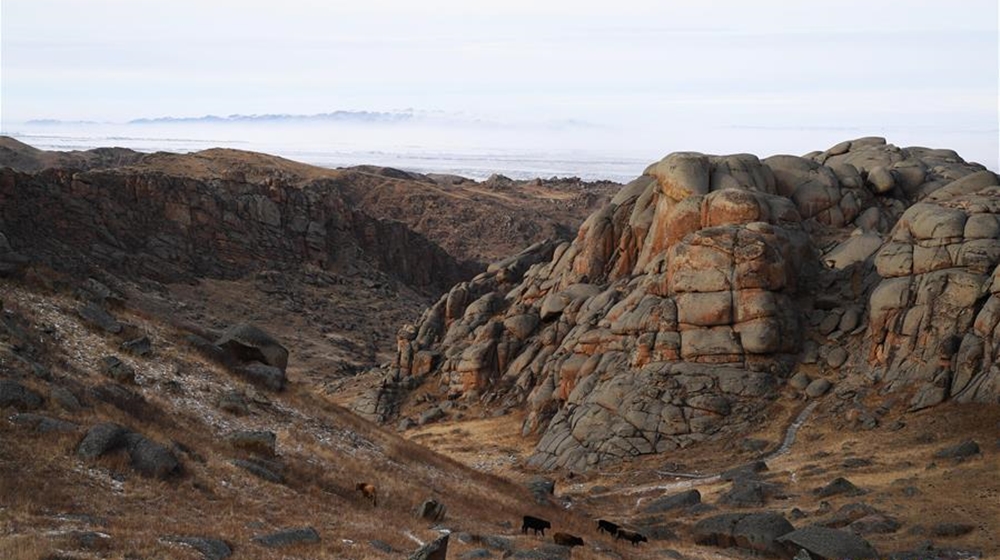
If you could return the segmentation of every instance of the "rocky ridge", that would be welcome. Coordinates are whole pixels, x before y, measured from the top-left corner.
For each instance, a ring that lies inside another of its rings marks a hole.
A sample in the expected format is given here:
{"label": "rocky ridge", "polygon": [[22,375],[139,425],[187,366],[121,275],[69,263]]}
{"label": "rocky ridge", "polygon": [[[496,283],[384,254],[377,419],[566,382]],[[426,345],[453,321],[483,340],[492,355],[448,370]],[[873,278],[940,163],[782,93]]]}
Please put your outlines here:
{"label": "rocky ridge", "polygon": [[478,400],[489,407],[527,406],[523,432],[542,435],[530,464],[544,468],[589,469],[627,457],[668,451],[727,434],[746,432],[790,377],[811,397],[819,397],[835,383],[847,391],[860,387],[898,395],[914,410],[951,398],[991,403],[1000,398],[997,369],[992,368],[997,313],[994,277],[1000,257],[996,205],[1000,197],[997,175],[949,150],[896,147],[879,138],[862,138],[801,157],[673,153],[650,167],[582,225],[574,241],[528,251],[458,285],[425,312],[418,324],[400,329],[396,363],[381,386],[355,404],[360,413],[385,421],[407,407],[406,392],[424,383],[436,384],[450,398]]}
{"label": "rocky ridge", "polygon": [[[569,180],[505,183],[503,199],[484,201],[474,193],[494,185],[367,166],[337,170],[314,167],[274,156],[216,148],[191,154],[141,153],[112,148],[77,152],[46,152],[0,136],[0,276],[35,275],[40,266],[81,278],[91,278],[115,293],[116,300],[171,311],[179,322],[197,323],[214,330],[209,339],[234,322],[262,321],[313,348],[302,357],[321,354],[337,358],[348,372],[387,359],[393,353],[395,326],[411,319],[434,297],[516,246],[525,246],[551,235],[568,235],[593,204],[601,204],[612,185],[592,185]],[[330,366],[316,361],[303,364],[309,372]],[[479,219],[487,213],[507,218],[497,221]],[[497,224],[472,230],[462,224]],[[523,218],[518,209],[537,205]],[[257,297],[237,297],[242,291]]]}

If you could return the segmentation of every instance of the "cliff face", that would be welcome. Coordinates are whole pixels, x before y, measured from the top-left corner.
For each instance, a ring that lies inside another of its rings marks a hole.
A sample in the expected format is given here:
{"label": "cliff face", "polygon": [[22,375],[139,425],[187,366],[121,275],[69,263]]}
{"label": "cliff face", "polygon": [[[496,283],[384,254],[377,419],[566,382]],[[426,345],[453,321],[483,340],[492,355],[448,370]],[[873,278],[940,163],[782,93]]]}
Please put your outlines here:
{"label": "cliff face", "polygon": [[342,272],[374,267],[413,287],[435,292],[471,274],[472,266],[456,262],[446,252],[400,223],[383,221],[353,210],[331,180],[318,179],[301,186],[284,185],[281,181],[243,182],[239,176],[206,180],[126,168],[79,172],[55,168],[31,175],[7,169],[0,171],[0,214],[4,232],[21,251],[63,266],[85,257],[114,269],[167,282],[189,280],[194,277],[237,278],[255,270],[291,268],[307,264]]}
{"label": "cliff face", "polygon": [[0,278],[42,265],[83,278],[90,276],[122,293],[134,290],[142,303],[173,311],[178,321],[218,327],[236,322],[268,320],[274,332],[300,341],[303,371],[325,384],[332,359],[346,372],[389,359],[394,354],[396,325],[413,319],[431,298],[486,267],[484,263],[551,235],[568,238],[592,207],[601,206],[616,185],[561,181],[513,181],[497,179],[481,183],[451,176],[429,176],[370,166],[347,169],[320,168],[269,155],[226,149],[211,149],[189,154],[140,153],[114,148],[74,152],[45,152],[6,137],[0,141],[0,200]]}
{"label": "cliff face", "polygon": [[477,398],[488,404],[528,406],[524,433],[542,432],[533,465],[584,469],[628,456],[667,451],[720,435],[747,431],[784,381],[803,367],[845,387],[876,386],[905,396],[913,409],[928,406],[949,397],[992,402],[1000,398],[1000,373],[992,365],[1000,306],[993,280],[1000,257],[997,214],[1000,192],[996,175],[948,150],[897,147],[866,137],[801,157],[709,156],[691,153],[675,153],[654,164],[584,223],[574,241],[553,248],[551,258],[527,255],[491,266],[490,271],[456,287],[425,313],[418,325],[400,330],[396,382],[359,404],[361,412],[385,419],[396,413],[398,385],[413,386],[411,379],[434,379],[454,397]]}

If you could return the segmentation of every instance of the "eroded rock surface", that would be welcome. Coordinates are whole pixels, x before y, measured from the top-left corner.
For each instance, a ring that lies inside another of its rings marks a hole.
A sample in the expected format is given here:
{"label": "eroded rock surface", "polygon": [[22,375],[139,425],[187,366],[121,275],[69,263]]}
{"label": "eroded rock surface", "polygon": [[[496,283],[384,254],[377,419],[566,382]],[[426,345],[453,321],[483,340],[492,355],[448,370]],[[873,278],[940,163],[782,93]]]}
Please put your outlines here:
{"label": "eroded rock surface", "polygon": [[[918,409],[950,398],[988,401],[1000,395],[993,357],[1000,347],[994,332],[1000,322],[1000,283],[993,280],[1000,253],[1000,192],[996,175],[948,150],[896,147],[879,138],[862,138],[802,157],[711,156],[677,152],[654,164],[586,220],[572,243],[535,247],[450,290],[413,325],[400,330],[394,371],[355,408],[371,418],[390,420],[410,388],[431,380],[451,398],[477,399],[488,406],[526,406],[529,413],[522,432],[543,435],[529,464],[544,468],[586,469],[625,457],[668,451],[727,433],[744,432],[800,363],[813,363],[839,378],[874,367],[883,373],[868,377],[910,397]],[[805,376],[800,390],[821,399],[834,384]]]}

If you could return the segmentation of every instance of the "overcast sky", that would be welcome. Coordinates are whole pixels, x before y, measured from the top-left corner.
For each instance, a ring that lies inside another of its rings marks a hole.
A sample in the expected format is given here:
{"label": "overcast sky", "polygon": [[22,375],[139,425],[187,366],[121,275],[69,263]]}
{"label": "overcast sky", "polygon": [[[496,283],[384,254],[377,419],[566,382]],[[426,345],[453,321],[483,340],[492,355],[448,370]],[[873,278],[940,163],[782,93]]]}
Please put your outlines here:
{"label": "overcast sky", "polygon": [[639,0],[551,2],[536,0],[367,0],[363,2],[312,0],[145,0],[2,0],[2,125],[40,118],[122,121],[142,117],[282,113],[310,114],[340,110],[440,110],[505,121],[549,121],[574,119],[619,130],[659,130],[674,143],[708,151],[726,130],[771,130],[829,130],[842,138],[869,132],[973,151],[991,167],[997,167],[998,49],[997,0],[839,0],[835,3],[779,0]]}

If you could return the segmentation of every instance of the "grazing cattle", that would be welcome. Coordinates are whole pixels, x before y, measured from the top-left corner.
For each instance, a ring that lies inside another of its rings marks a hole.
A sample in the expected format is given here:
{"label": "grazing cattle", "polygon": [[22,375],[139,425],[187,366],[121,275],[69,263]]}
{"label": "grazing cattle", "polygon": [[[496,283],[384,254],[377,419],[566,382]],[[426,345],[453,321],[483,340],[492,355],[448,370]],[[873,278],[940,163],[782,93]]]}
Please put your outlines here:
{"label": "grazing cattle", "polygon": [[635,546],[637,546],[639,542],[648,542],[647,537],[640,533],[619,528],[615,536],[616,539],[622,539],[630,541]]}
{"label": "grazing cattle", "polygon": [[373,484],[362,482],[356,483],[356,491],[361,492],[363,496],[367,499],[371,500],[373,507],[377,507],[377,497],[376,488]]}
{"label": "grazing cattle", "polygon": [[559,532],[553,533],[553,539],[556,544],[569,547],[579,546],[583,546],[584,542],[582,538],[570,534]]}
{"label": "grazing cattle", "polygon": [[523,518],[523,522],[521,530],[523,534],[527,534],[528,529],[533,529],[535,536],[540,532],[544,537],[544,530],[552,527],[549,521],[536,517],[525,515]]}
{"label": "grazing cattle", "polygon": [[598,532],[605,532],[610,535],[614,536],[620,528],[620,526],[612,522],[603,519],[598,521]]}

